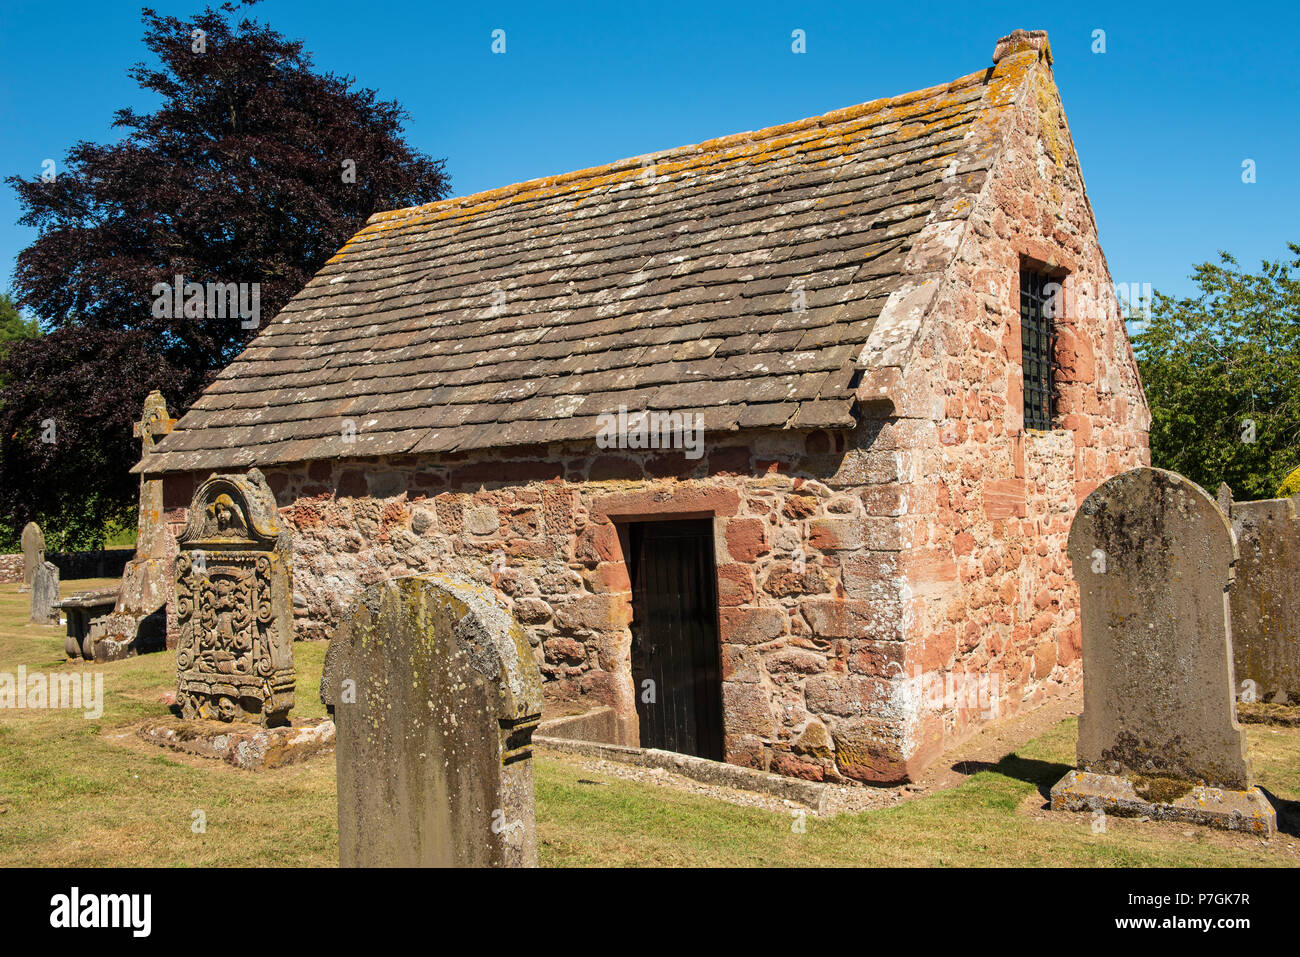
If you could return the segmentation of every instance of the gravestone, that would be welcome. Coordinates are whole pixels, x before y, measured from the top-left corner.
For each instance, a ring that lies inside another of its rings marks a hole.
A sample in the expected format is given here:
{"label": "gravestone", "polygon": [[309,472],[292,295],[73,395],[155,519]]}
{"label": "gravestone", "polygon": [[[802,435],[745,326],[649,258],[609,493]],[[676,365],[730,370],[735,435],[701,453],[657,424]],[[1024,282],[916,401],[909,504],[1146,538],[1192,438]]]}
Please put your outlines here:
{"label": "gravestone", "polygon": [[1112,478],[1093,492],[1079,508],[1069,533],[1068,552],[1081,593],[1084,710],[1079,719],[1077,767],[1052,789],[1052,808],[1143,815],[1270,834],[1276,829],[1274,811],[1251,781],[1244,736],[1236,720],[1227,592],[1238,550],[1228,521],[1205,490],[1173,472],[1141,467]]}
{"label": "gravestone", "polygon": [[[168,632],[167,608],[173,605],[173,565],[177,556],[177,545],[163,520],[162,479],[142,476],[140,483],[136,553],[125,567],[112,612],[92,620],[83,645],[85,655],[99,661],[110,661],[166,647]],[[134,435],[141,439],[142,459],[147,457],[161,438],[170,432],[176,421],[169,416],[164,397],[156,389],[146,397],[141,418],[134,426]]]}
{"label": "gravestone", "polygon": [[340,624],[327,652],[320,694],[335,716],[340,858],[341,866],[535,866],[537,849],[533,807],[532,738],[542,708],[541,677],[524,630],[490,591],[468,582],[437,575],[407,577],[374,585],[362,593]]}
{"label": "gravestone", "polygon": [[294,683],[291,557],[289,534],[282,529],[273,494],[260,471],[254,468],[245,475],[216,475],[201,484],[193,496],[186,527],[179,538],[175,590],[180,636],[177,648],[178,691],[175,699],[184,717],[255,721],[267,727],[285,723],[294,701]]}
{"label": "gravestone", "polygon": [[20,591],[26,591],[31,588],[33,576],[37,567],[45,562],[45,539],[39,526],[34,522],[29,522],[23,529],[20,540],[23,556],[23,581]]}
{"label": "gravestone", "polygon": [[1252,502],[1233,502],[1228,491],[1226,510],[1238,543],[1239,554],[1234,581],[1229,593],[1232,622],[1236,689],[1240,700],[1246,704],[1300,705],[1300,495]]}
{"label": "gravestone", "polygon": [[60,614],[56,605],[59,600],[59,584],[60,578],[58,568],[50,562],[43,561],[35,567],[31,582],[30,609],[30,622],[36,624],[60,624]]}

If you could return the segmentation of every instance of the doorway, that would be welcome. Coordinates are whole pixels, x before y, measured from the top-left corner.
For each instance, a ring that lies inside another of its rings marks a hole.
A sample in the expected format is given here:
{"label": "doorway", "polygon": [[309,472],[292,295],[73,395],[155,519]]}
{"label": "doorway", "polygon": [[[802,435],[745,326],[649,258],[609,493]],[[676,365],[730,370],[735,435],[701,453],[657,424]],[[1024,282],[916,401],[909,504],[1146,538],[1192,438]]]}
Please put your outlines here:
{"label": "doorway", "polygon": [[632,666],[642,747],[661,749],[721,761],[724,755],[720,647],[718,639],[716,581],[712,519],[630,523],[628,527],[629,567],[633,595]]}

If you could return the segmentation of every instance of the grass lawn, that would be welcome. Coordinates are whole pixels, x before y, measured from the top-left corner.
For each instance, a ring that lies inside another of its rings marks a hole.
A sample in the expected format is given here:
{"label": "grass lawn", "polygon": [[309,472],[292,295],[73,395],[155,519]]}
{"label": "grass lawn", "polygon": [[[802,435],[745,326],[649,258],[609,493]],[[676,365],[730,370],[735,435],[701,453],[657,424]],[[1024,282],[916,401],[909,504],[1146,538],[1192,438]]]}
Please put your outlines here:
{"label": "grass lawn", "polygon": [[[956,787],[883,810],[825,818],[807,817],[805,833],[794,833],[791,815],[721,803],[691,793],[604,776],[567,758],[540,756],[534,764],[541,864],[553,866],[615,865],[856,866],[908,865],[1195,866],[1294,865],[1300,862],[1296,836],[1280,834],[1270,841],[1185,826],[1110,819],[1105,833],[1094,834],[1089,817],[1042,811],[1046,791],[1072,764],[1076,724],[1069,719]],[[174,659],[168,652],[107,664],[63,663],[63,629],[26,625],[27,599],[13,584],[0,587],[0,672],[16,673],[16,668],[103,672],[104,716],[89,721],[78,711],[0,710],[0,866],[255,865],[335,866],[337,857],[333,759],[323,758],[271,771],[245,772],[215,761],[160,750],[137,739],[129,729],[142,720],[167,714],[160,696],[174,689]],[[1278,799],[1300,800],[1300,729],[1246,728],[1258,782]],[[325,644],[300,642],[294,646],[299,675],[295,717],[323,715],[317,694]],[[63,594],[111,582],[64,582]],[[196,811],[202,811],[207,827],[195,834]]]}

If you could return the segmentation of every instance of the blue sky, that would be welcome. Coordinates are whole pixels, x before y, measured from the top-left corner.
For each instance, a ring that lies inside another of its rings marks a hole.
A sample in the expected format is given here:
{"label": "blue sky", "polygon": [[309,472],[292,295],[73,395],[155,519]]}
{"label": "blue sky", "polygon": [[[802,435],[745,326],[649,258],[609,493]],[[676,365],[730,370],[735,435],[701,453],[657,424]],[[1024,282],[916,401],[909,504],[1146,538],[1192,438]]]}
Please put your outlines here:
{"label": "blue sky", "polygon": [[[1055,71],[1114,279],[1177,294],[1191,293],[1190,268],[1227,248],[1248,266],[1283,255],[1287,240],[1300,241],[1299,15],[1291,4],[1250,3],[1112,4],[928,4],[666,3],[442,4],[425,0],[265,0],[253,13],[287,35],[304,39],[319,68],[351,75],[409,110],[408,140],[419,149],[446,160],[457,195],[800,118],[954,79],[988,65],[996,38],[1017,27],[1048,29],[1055,59]],[[58,160],[77,139],[110,140],[113,109],[151,104],[124,74],[142,56],[140,4],[107,0],[6,0],[0,14],[0,175],[39,173],[43,158]],[[35,235],[16,224],[18,207],[11,190],[0,188],[0,288],[8,288],[16,255]],[[200,2],[160,0],[155,9],[183,16],[200,9]],[[492,30],[506,30],[506,54],[491,53]],[[794,29],[806,32],[806,54],[790,51]],[[1255,160],[1257,182],[1242,183],[1242,162]],[[1105,53],[1092,52],[1095,30],[1105,30]]]}

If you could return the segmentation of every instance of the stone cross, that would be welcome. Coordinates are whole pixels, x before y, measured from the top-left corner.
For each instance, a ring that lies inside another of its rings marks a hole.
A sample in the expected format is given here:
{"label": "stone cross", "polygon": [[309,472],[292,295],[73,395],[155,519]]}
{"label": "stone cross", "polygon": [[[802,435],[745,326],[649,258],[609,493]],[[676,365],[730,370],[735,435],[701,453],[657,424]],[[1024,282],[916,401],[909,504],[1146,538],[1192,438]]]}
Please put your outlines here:
{"label": "stone cross", "polygon": [[23,554],[24,570],[23,585],[21,590],[25,591],[31,589],[33,575],[37,567],[45,561],[45,539],[40,527],[34,522],[28,522],[21,534],[21,545]]}
{"label": "stone cross", "polygon": [[[99,661],[114,660],[144,651],[158,650],[178,640],[178,629],[173,618],[169,621],[168,609],[175,610],[173,569],[177,555],[176,543],[163,520],[163,484],[161,479],[142,475],[140,483],[136,553],[124,568],[113,611],[91,622],[84,648],[85,655]],[[170,432],[176,421],[169,416],[164,397],[155,389],[145,400],[141,420],[134,425],[134,434],[141,439],[142,457],[147,457],[161,438]]]}
{"label": "stone cross", "polygon": [[1228,520],[1205,490],[1173,472],[1141,467],[1112,478],[1092,493],[1079,508],[1069,533],[1068,552],[1081,592],[1084,709],[1079,720],[1078,767],[1091,773],[1169,778],[1243,791],[1251,786],[1244,736],[1235,718],[1233,666],[1227,596],[1238,548]]}
{"label": "stone cross", "polygon": [[[163,505],[162,479],[141,476],[138,519],[137,558],[156,558],[165,557],[161,540]],[[177,420],[169,416],[165,400],[160,391],[154,390],[146,397],[141,418],[133,427],[134,436],[141,440],[142,458],[148,456],[160,440],[172,430]]]}
{"label": "stone cross", "polygon": [[535,866],[537,845],[533,808],[532,735],[542,708],[541,677],[524,631],[490,590],[464,581],[428,574],[375,584],[362,593],[340,624],[327,652],[320,693],[335,715],[340,866]]}
{"label": "stone cross", "polygon": [[60,581],[59,570],[53,563],[43,561],[34,568],[31,584],[30,609],[30,622],[36,624],[60,624],[60,614],[56,604],[59,600],[59,585]]}
{"label": "stone cross", "polygon": [[177,648],[178,691],[175,699],[184,717],[256,721],[267,727],[285,723],[294,702],[293,618],[290,534],[281,527],[274,496],[260,470],[251,469],[246,475],[214,475],[197,488],[192,499],[187,524],[179,539],[180,554],[176,563],[175,599],[180,636]]}

